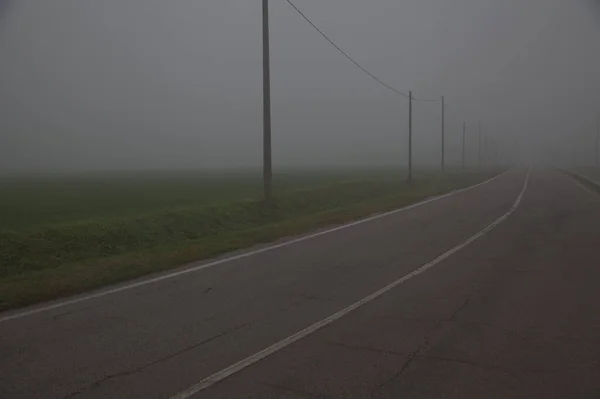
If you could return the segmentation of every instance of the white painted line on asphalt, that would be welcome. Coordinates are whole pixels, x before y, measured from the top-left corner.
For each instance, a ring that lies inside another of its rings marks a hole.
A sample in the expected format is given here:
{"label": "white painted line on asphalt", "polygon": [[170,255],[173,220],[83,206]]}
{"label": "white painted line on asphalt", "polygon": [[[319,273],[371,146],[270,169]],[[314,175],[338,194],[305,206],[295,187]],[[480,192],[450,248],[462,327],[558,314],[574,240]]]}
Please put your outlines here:
{"label": "white painted line on asphalt", "polygon": [[600,183],[597,182],[584,175],[575,172],[569,171],[567,172],[569,173],[563,173],[566,175],[576,184],[583,189],[596,197],[600,196],[598,192],[593,191],[588,187],[583,184],[579,181],[575,179],[572,175],[575,175],[580,178],[587,181],[592,184],[599,186],[600,186]]}
{"label": "white painted line on asphalt", "polygon": [[136,282],[101,291],[52,304],[34,308],[0,317],[0,323],[18,319],[59,308],[102,297],[143,286],[174,278],[183,275],[195,272],[229,262],[246,258],[262,253],[270,251],[345,229],[412,209],[447,197],[470,190],[495,180],[509,172],[508,170],[485,181],[472,186],[427,199],[423,201],[401,208],[362,219],[346,224],[273,245],[232,256],[182,270],[146,279]]}
{"label": "white painted line on asphalt", "polygon": [[479,232],[469,238],[465,241],[447,251],[431,261],[421,266],[417,269],[379,290],[326,318],[278,342],[273,345],[238,362],[206,378],[185,390],[171,397],[170,399],[186,399],[204,390],[238,372],[258,362],[276,352],[292,344],[339,319],[360,307],[374,300],[408,280],[428,270],[475,241],[508,218],[518,207],[521,202],[528,185],[531,167],[527,173],[522,189],[516,200],[510,209],[503,215]]}

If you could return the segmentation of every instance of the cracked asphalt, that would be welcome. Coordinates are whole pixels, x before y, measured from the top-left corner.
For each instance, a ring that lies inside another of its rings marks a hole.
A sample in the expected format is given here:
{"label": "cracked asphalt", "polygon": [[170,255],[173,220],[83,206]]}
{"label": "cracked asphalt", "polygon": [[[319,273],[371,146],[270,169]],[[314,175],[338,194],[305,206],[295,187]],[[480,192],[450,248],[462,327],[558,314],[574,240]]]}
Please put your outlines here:
{"label": "cracked asphalt", "polygon": [[[600,200],[564,175],[555,171],[533,170],[523,200],[511,217],[474,242],[433,267],[338,320],[199,393],[192,398],[595,398],[600,396]],[[0,323],[0,398],[168,398],[223,369],[327,317],[410,272],[471,237],[508,211],[523,187],[526,171],[513,170],[490,183],[390,216],[185,275]]]}

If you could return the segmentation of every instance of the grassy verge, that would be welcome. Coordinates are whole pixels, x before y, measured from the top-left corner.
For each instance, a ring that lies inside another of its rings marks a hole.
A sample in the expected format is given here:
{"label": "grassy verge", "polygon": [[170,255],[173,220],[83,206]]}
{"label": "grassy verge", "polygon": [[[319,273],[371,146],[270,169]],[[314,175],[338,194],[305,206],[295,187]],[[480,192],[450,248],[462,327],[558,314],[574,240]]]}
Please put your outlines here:
{"label": "grassy verge", "polygon": [[227,202],[221,205],[186,206],[159,210],[129,217],[100,218],[0,231],[0,309],[4,310],[77,293],[175,267],[193,261],[210,257],[226,252],[336,224],[407,205],[429,197],[471,185],[490,177],[492,173],[426,175],[410,186],[392,179],[348,181],[343,183],[325,185],[310,189],[293,190],[278,196],[274,206],[267,207],[259,201],[253,200]]}

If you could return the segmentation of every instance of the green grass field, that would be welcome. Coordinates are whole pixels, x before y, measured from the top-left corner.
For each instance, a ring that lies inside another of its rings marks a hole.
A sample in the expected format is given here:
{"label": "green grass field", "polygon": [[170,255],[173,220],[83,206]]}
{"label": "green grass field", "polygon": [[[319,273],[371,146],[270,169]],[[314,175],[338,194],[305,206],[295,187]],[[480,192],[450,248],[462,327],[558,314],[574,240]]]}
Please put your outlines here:
{"label": "green grass field", "polygon": [[[161,173],[130,173],[52,177],[8,178],[0,179],[0,229],[21,229],[53,224],[61,224],[110,218],[127,218],[167,210],[171,211],[184,208],[194,208],[239,200],[260,198],[262,191],[262,184],[259,176],[255,174],[229,173],[213,174],[165,172]],[[296,190],[324,186],[351,180],[370,178],[376,174],[361,172],[331,172],[324,174],[292,172],[275,176],[274,184],[279,193],[285,193]],[[381,178],[390,177],[390,173],[382,172]]]}
{"label": "green grass field", "polygon": [[470,185],[489,177],[493,173],[418,173],[413,185],[405,185],[402,175],[387,171],[310,173],[292,172],[275,176],[276,201],[268,207],[259,200],[262,188],[260,179],[250,174],[205,174],[191,173],[133,174],[7,179],[0,180],[0,310],[76,293],[173,267],[228,251],[334,224],[412,203],[427,197]]}

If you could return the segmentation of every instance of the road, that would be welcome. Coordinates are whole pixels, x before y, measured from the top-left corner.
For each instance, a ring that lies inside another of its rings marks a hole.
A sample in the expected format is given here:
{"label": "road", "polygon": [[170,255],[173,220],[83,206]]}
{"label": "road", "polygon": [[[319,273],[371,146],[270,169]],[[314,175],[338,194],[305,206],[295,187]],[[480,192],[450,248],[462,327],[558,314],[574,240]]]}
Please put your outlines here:
{"label": "road", "polygon": [[21,312],[0,314],[0,398],[13,398],[517,398],[600,398],[600,198],[557,171],[514,169],[483,185],[398,212],[308,238],[238,253],[234,259],[195,265],[135,286],[122,286],[70,301],[47,304]]}

